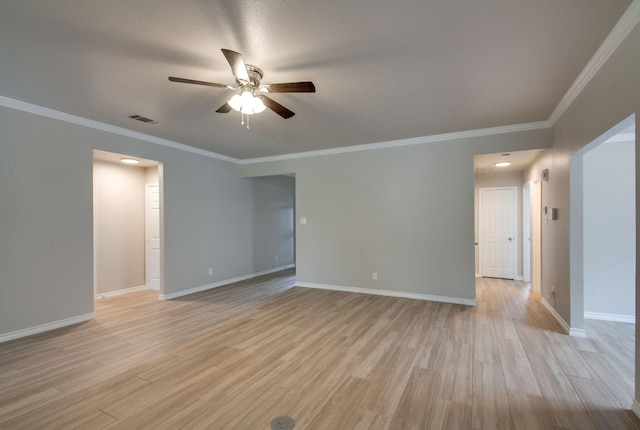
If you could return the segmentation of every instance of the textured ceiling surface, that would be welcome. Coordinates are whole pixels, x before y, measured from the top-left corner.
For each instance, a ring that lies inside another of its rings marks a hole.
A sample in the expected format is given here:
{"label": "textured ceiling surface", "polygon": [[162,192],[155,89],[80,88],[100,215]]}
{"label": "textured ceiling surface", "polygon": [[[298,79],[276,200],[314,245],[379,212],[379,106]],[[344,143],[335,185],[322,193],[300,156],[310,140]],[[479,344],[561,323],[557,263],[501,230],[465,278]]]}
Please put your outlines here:
{"label": "textured ceiling surface", "polygon": [[[625,10],[631,0],[454,0],[409,0],[395,3],[387,0],[264,1],[148,0],[124,1],[84,0],[0,0],[0,95],[242,159],[269,156],[546,120]],[[168,75],[233,85],[234,80],[220,48],[242,52],[246,62],[264,69],[263,84],[308,80],[316,84],[316,94],[272,94],[272,98],[297,113],[287,121],[270,111],[252,116],[250,131],[240,125],[240,113],[220,114],[213,112],[232,95],[229,90],[168,82]],[[139,123],[128,118],[133,113],[157,120],[158,124]]]}

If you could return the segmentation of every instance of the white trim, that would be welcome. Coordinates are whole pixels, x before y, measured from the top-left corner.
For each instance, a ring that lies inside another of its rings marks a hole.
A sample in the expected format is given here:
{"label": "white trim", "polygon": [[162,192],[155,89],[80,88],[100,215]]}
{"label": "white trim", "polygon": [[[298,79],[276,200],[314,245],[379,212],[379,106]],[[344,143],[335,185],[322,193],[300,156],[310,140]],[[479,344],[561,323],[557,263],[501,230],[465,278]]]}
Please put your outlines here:
{"label": "white trim", "polygon": [[289,265],[282,266],[267,270],[220,281],[183,290],[166,294],[159,294],[159,300],[169,300],[219,287],[242,281],[264,275],[295,267],[294,263]]}
{"label": "white trim", "polygon": [[420,144],[460,139],[511,133],[533,130],[552,128],[552,124],[548,121],[543,121],[471,130],[405,139],[364,144],[335,148],[287,154],[282,155],[241,160],[206,150],[135,131],[47,108],[0,95],[0,106],[3,106],[95,129],[120,135],[180,150],[241,165],[328,155]]}
{"label": "white trim", "polygon": [[640,20],[640,0],[634,0],[622,16],[573,83],[567,92],[558,104],[547,121],[554,125],[606,62],[628,35]]}
{"label": "white trim", "polygon": [[531,283],[531,204],[531,183],[529,182],[522,186],[521,190],[522,194],[521,208],[522,238],[521,244],[522,266],[522,271],[523,275],[520,280]]}
{"label": "white trim", "polygon": [[472,299],[466,299],[451,297],[430,295],[424,294],[397,291],[383,290],[377,290],[365,288],[333,285],[305,282],[296,282],[295,286],[299,287],[339,291],[375,295],[387,296],[413,299],[439,302],[472,306],[476,306],[476,300]]}
{"label": "white trim", "polygon": [[635,133],[619,133],[611,137],[604,142],[604,143],[608,143],[629,142],[635,142]]}
{"label": "white trim", "polygon": [[553,125],[547,121],[535,122],[480,129],[419,137],[357,145],[287,154],[267,157],[239,160],[238,163],[242,165],[303,158],[338,154],[396,147],[453,140],[510,133],[550,128]]}
{"label": "white trim", "polygon": [[238,159],[169,140],[119,127],[51,109],[2,96],[0,96],[0,106],[3,106],[63,121],[131,138],[157,144],[163,146],[229,162],[238,163]]}
{"label": "white trim", "polygon": [[514,280],[519,281],[524,281],[524,277],[522,276],[515,276]]}
{"label": "white trim", "polygon": [[566,334],[570,334],[571,330],[569,326],[566,322],[557,312],[548,302],[544,297],[541,297],[541,302],[543,305],[549,312],[558,322],[562,327],[564,330]]}
{"label": "white trim", "polygon": [[136,291],[147,290],[147,285],[141,285],[139,286],[117,290],[109,292],[101,293],[96,293],[95,298],[97,300],[119,296],[127,294]]}
{"label": "white trim", "polygon": [[633,399],[631,409],[634,414],[639,418],[640,418],[640,403],[635,399]]}
{"label": "white trim", "polygon": [[481,278],[482,277],[481,273],[476,273],[475,276],[477,278]]}
{"label": "white trim", "polygon": [[0,343],[9,341],[20,338],[26,337],[40,333],[91,320],[96,318],[95,312],[84,314],[73,317],[44,324],[7,333],[3,334],[0,334]]}
{"label": "white trim", "polygon": [[609,321],[628,323],[635,324],[636,319],[635,316],[615,314],[592,312],[584,311],[584,319],[589,319]]}
{"label": "white trim", "polygon": [[573,337],[586,338],[587,338],[587,335],[585,329],[582,329],[570,328],[569,332],[569,336]]}

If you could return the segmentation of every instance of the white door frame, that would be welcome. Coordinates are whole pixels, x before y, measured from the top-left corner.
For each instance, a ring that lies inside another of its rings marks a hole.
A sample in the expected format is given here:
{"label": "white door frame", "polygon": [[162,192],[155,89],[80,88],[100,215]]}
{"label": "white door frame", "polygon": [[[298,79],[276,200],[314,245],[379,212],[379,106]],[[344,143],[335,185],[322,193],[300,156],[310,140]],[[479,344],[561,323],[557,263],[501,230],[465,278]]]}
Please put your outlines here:
{"label": "white door frame", "polygon": [[152,286],[150,280],[150,268],[152,258],[150,246],[149,246],[152,239],[151,221],[152,213],[151,215],[152,206],[150,200],[150,191],[155,186],[158,190],[159,198],[161,201],[160,188],[160,183],[147,183],[145,186],[145,280],[147,289],[158,291],[160,290],[160,284],[162,281],[161,273],[162,249],[162,230],[160,224],[160,206],[158,209],[158,221],[159,235],[159,250],[158,263],[159,281],[157,286]]}
{"label": "white door frame", "polygon": [[542,275],[541,258],[542,241],[541,237],[542,221],[542,216],[541,181],[530,181],[530,220],[531,230],[530,234],[531,240],[531,253],[530,257],[531,279],[531,287],[532,291],[541,293],[541,279]]}
{"label": "white door frame", "polygon": [[485,191],[506,190],[504,189],[512,190],[514,194],[513,206],[512,210],[513,216],[513,226],[514,230],[513,235],[513,255],[514,257],[511,278],[515,280],[516,278],[517,267],[519,259],[517,226],[518,210],[517,212],[518,204],[518,186],[499,186],[497,187],[483,187],[479,188],[478,198],[479,202],[479,228],[480,232],[479,237],[479,253],[480,275],[484,277],[483,252],[483,248],[487,245],[483,244],[484,238],[482,232],[484,206],[483,199],[483,194]]}
{"label": "white door frame", "polygon": [[522,193],[522,251],[523,273],[523,280],[526,282],[531,282],[531,244],[532,246],[531,237],[531,183],[528,183],[523,186]]}

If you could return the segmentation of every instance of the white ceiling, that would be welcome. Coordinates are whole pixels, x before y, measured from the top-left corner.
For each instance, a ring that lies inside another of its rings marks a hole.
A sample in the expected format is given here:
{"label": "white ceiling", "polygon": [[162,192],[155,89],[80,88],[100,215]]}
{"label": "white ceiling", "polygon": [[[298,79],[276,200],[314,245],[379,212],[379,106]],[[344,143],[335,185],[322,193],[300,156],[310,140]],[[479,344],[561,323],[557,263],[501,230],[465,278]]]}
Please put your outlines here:
{"label": "white ceiling", "polygon": [[[539,155],[546,150],[531,150],[527,151],[519,151],[506,153],[488,154],[478,155],[474,156],[474,172],[479,173],[502,172],[521,171],[528,167],[532,164]],[[511,162],[511,165],[504,167],[496,167],[495,162],[507,161]]]}
{"label": "white ceiling", "polygon": [[[109,162],[121,164],[123,158],[131,159],[132,157],[127,155],[114,153],[98,150],[93,150],[93,159],[96,160],[108,161]],[[136,168],[157,167],[159,163],[157,161],[140,158],[135,158],[139,164],[131,165],[123,164],[129,167]]]}
{"label": "white ceiling", "polygon": [[[625,10],[631,0],[482,0],[420,0],[393,2],[386,0],[263,1],[149,0],[123,1],[85,0],[0,0],[0,95],[242,159],[385,141],[546,120]],[[220,47],[242,52],[246,62],[264,69],[264,83],[312,80],[318,89],[316,94],[273,94],[272,98],[297,113],[286,121],[269,110],[252,118],[250,131],[240,126],[239,113],[219,114],[213,112],[231,96],[228,90],[168,82],[170,76],[232,84],[233,79]],[[135,113],[160,122],[152,125],[140,123],[126,117]]]}

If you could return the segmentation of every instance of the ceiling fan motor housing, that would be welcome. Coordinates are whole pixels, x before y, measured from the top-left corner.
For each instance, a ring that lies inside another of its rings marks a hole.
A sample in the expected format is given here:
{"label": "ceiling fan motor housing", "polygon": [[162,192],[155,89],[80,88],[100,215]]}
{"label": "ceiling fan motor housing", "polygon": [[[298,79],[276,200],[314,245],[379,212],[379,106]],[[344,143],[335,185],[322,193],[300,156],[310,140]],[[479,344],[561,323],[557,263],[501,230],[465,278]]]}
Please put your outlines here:
{"label": "ceiling fan motor housing", "polygon": [[260,82],[263,77],[263,71],[259,68],[255,66],[247,64],[246,66],[247,72],[249,76],[250,81],[249,85],[255,89],[259,86]]}

